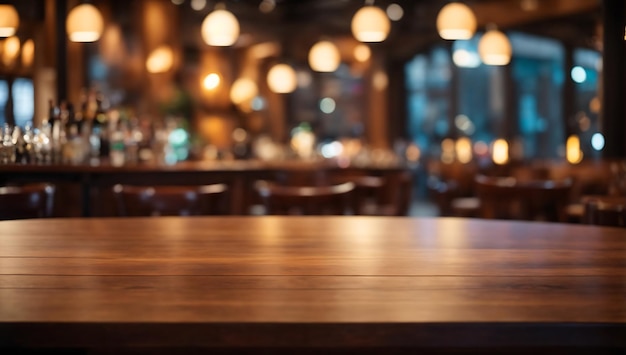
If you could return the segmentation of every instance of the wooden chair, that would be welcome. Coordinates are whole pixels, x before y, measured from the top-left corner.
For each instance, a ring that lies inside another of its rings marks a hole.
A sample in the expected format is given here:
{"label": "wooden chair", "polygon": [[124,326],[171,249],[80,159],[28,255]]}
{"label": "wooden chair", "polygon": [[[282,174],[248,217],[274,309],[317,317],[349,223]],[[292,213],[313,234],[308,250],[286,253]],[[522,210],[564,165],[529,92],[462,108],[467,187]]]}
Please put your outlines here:
{"label": "wooden chair", "polygon": [[351,211],[352,205],[352,194],[355,188],[355,184],[351,182],[327,186],[283,186],[267,181],[259,181],[255,184],[255,188],[261,199],[266,210],[266,214],[277,215],[342,215],[347,214]]}
{"label": "wooden chair", "polygon": [[48,184],[29,184],[20,186],[10,186],[0,187],[0,220],[24,219],[31,218],[39,218],[52,217],[53,211],[55,186]]}
{"label": "wooden chair", "polygon": [[336,176],[332,178],[333,184],[340,184],[350,182],[355,185],[352,195],[352,212],[356,215],[377,215],[381,214],[381,208],[384,204],[385,200],[385,194],[387,186],[386,180],[384,177],[355,174],[357,175]]}
{"label": "wooden chair", "polygon": [[609,226],[626,227],[626,197],[608,196],[595,196],[586,199],[584,202],[584,207],[583,222],[587,224]]}
{"label": "wooden chair", "polygon": [[538,220],[558,222],[567,222],[566,208],[570,200],[570,195],[572,184],[570,180],[558,181],[545,180],[527,181],[522,182],[512,177],[489,177],[479,174],[475,179],[477,196],[479,200],[479,217],[486,218],[532,220]]}
{"label": "wooden chair", "polygon": [[116,199],[118,214],[122,216],[181,216],[204,215],[217,215],[226,214],[228,210],[227,186],[223,184],[218,184],[195,186],[144,186],[122,185],[118,184],[113,187],[113,193]]}

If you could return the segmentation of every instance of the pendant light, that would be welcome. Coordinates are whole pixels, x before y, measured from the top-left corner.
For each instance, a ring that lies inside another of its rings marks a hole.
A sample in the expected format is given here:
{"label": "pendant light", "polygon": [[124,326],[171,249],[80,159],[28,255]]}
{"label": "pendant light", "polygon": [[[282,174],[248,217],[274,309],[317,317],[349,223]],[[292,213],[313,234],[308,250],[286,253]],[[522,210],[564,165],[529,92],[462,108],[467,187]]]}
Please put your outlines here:
{"label": "pendant light", "polygon": [[19,25],[19,16],[14,6],[10,5],[0,5],[0,37],[9,37],[15,34]]}
{"label": "pendant light", "polygon": [[498,66],[506,65],[511,61],[512,49],[511,44],[507,36],[502,32],[496,29],[491,29],[486,32],[479,41],[478,47],[478,51],[481,59],[484,64]]}
{"label": "pendant light", "polygon": [[34,46],[34,42],[32,39],[28,39],[24,44],[22,47],[21,59],[23,68],[29,68],[32,66],[34,59],[34,54],[35,50]]}
{"label": "pendant light", "polygon": [[269,71],[267,77],[267,82],[270,90],[276,93],[291,93],[296,89],[297,85],[297,79],[295,71],[291,66],[287,64],[281,63],[273,66]]}
{"label": "pendant light", "polygon": [[66,21],[66,31],[71,42],[96,42],[101,36],[103,31],[104,23],[101,13],[96,7],[90,4],[82,4],[73,8],[68,15]]}
{"label": "pendant light", "polygon": [[439,35],[444,39],[449,40],[469,39],[473,36],[476,30],[477,24],[476,18],[473,12],[467,5],[457,2],[452,2],[443,7],[438,14],[436,24]]}
{"label": "pendant light", "polygon": [[340,53],[336,45],[329,41],[318,41],[310,50],[308,56],[309,65],[314,71],[321,72],[334,72],[339,67],[341,60]]}
{"label": "pendant light", "polygon": [[174,55],[173,51],[171,47],[167,45],[161,45],[152,51],[149,55],[146,61],[146,68],[149,73],[163,73],[167,72],[172,69],[174,61]]}
{"label": "pendant light", "polygon": [[230,99],[234,104],[239,105],[251,100],[258,95],[258,89],[257,85],[255,81],[249,78],[245,77],[241,77],[234,82],[231,87],[230,92]]}
{"label": "pendant light", "polygon": [[16,60],[19,55],[21,46],[21,42],[17,36],[11,36],[6,39],[3,44],[2,53],[2,63],[6,66],[13,66]]}
{"label": "pendant light", "polygon": [[383,42],[387,37],[390,30],[390,22],[388,17],[383,10],[370,4],[367,4],[356,12],[352,19],[351,25],[352,33],[356,39],[362,42]]}
{"label": "pendant light", "polygon": [[220,3],[215,6],[215,10],[208,15],[207,15],[202,24],[201,33],[203,39],[209,46],[231,46],[237,41],[240,31],[240,26],[236,17],[226,9],[224,3]]}

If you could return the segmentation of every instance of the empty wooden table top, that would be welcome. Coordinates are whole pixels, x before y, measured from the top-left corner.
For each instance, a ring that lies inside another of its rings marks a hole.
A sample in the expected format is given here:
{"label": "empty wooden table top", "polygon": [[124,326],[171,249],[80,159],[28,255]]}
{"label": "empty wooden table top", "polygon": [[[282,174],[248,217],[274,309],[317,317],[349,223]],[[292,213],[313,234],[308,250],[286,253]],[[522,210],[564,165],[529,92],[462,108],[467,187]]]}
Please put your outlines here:
{"label": "empty wooden table top", "polygon": [[615,351],[626,347],[626,236],[621,228],[542,223],[443,218],[359,217],[196,217],[57,219],[0,222],[0,348],[158,348],[201,347],[247,349],[257,348],[424,349],[511,349],[598,348]]}

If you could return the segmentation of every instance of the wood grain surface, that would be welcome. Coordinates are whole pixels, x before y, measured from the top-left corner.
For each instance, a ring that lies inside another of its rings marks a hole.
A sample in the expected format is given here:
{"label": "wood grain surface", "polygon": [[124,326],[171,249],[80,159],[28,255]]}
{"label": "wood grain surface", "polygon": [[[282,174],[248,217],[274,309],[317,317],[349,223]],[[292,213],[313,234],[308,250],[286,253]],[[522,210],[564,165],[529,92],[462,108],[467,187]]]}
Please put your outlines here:
{"label": "wood grain surface", "polygon": [[576,348],[620,351],[626,347],[626,239],[624,229],[577,225],[442,218],[359,217],[196,217],[57,219],[0,222],[0,348],[83,348],[114,347],[321,348],[497,348]]}

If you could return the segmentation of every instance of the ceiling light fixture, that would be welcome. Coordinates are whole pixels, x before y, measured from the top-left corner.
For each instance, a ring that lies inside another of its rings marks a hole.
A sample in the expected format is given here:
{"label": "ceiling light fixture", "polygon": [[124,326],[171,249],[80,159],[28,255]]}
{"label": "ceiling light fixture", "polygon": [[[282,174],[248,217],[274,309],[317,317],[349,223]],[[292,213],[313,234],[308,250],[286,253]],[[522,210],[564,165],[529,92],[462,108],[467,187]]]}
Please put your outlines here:
{"label": "ceiling light fixture", "polygon": [[31,67],[33,63],[34,59],[34,51],[35,53],[34,43],[32,39],[28,39],[24,44],[22,47],[22,67],[27,68]]}
{"label": "ceiling light fixture", "polygon": [[502,32],[496,29],[491,29],[486,32],[479,41],[478,47],[478,51],[481,59],[484,64],[498,66],[506,65],[510,62],[512,54],[512,46],[507,36]]}
{"label": "ceiling light fixture", "polygon": [[477,24],[476,18],[472,10],[467,5],[456,2],[452,2],[443,7],[438,14],[436,24],[439,35],[444,39],[449,40],[468,39],[472,37],[476,30]]}
{"label": "ceiling light fixture", "polygon": [[309,65],[314,71],[321,72],[334,72],[339,67],[341,60],[340,53],[336,45],[329,41],[319,41],[310,50],[308,56]]}
{"label": "ceiling light fixture", "polygon": [[146,61],[146,68],[149,73],[163,73],[167,72],[172,69],[174,61],[174,55],[173,51],[170,46],[166,45],[161,45],[151,52],[148,57]]}
{"label": "ceiling light fixture", "polygon": [[239,23],[235,15],[225,9],[224,3],[220,3],[215,6],[215,10],[208,15],[207,15],[202,24],[201,33],[203,39],[209,46],[231,46],[237,41],[240,31]]}
{"label": "ceiling light fixture", "polygon": [[362,43],[358,45],[355,48],[353,53],[356,60],[360,62],[365,62],[370,59],[371,55],[371,51],[368,45]]}
{"label": "ceiling light fixture", "polygon": [[387,37],[390,30],[390,22],[385,11],[372,5],[373,1],[366,1],[366,5],[359,9],[352,18],[351,27],[354,37],[361,42],[383,42]]}
{"label": "ceiling light fixture", "polygon": [[12,66],[15,62],[15,61],[19,54],[21,46],[21,42],[17,36],[11,36],[6,39],[3,46],[2,51],[2,61],[4,65],[8,66]]}
{"label": "ceiling light fixture", "polygon": [[10,5],[0,5],[0,37],[9,37],[15,34],[19,25],[19,16],[14,6]]}
{"label": "ceiling light fixture", "polygon": [[273,66],[269,71],[267,77],[267,82],[270,90],[276,93],[291,93],[296,89],[297,85],[297,79],[295,71],[291,66],[287,64],[281,63]]}
{"label": "ceiling light fixture", "polygon": [[73,8],[67,16],[66,25],[66,30],[71,42],[94,42],[98,40],[103,33],[104,23],[101,13],[96,7],[90,4],[82,4]]}

